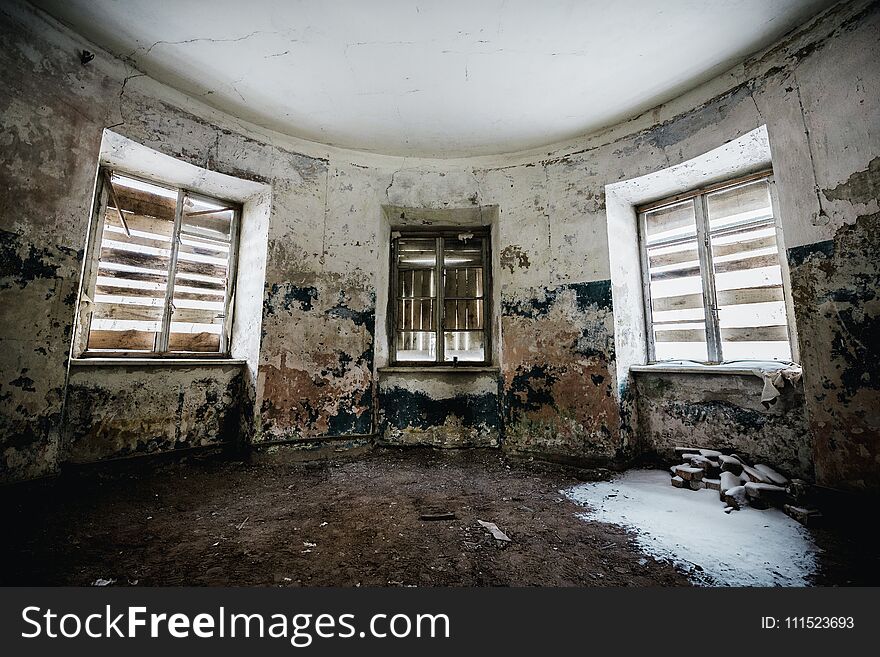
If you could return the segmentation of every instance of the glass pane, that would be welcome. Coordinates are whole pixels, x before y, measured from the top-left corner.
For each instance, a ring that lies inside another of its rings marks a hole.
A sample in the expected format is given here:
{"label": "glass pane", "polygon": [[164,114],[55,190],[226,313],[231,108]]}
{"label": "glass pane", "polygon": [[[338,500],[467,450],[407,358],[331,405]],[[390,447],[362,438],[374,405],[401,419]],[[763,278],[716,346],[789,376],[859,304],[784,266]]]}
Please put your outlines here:
{"label": "glass pane", "polygon": [[791,354],[777,242],[767,179],[707,195],[711,243],[721,339],[722,357],[726,360],[751,359],[774,360],[790,360]]}
{"label": "glass pane", "polygon": [[161,328],[177,196],[176,191],[124,176],[111,175],[112,192],[104,212],[101,248],[98,263],[93,311],[87,348],[92,351],[153,351]]}
{"label": "glass pane", "polygon": [[445,302],[444,328],[448,330],[460,330],[483,329],[484,319],[483,305],[484,301],[480,299],[468,300],[450,300],[447,298]]}
{"label": "glass pane", "polygon": [[430,269],[422,270],[416,269],[411,270],[401,270],[398,274],[398,298],[431,298],[436,296],[435,285],[435,269]]}
{"label": "glass pane", "polygon": [[434,314],[435,301],[431,299],[398,299],[397,322],[397,327],[400,330],[411,331],[432,331],[436,329]]}
{"label": "glass pane", "polygon": [[671,360],[678,359],[707,361],[708,355],[701,272],[697,244],[696,222],[693,199],[648,212],[645,218],[645,235],[656,360]]}
{"label": "glass pane", "polygon": [[397,360],[402,361],[436,361],[436,333],[423,331],[416,332],[412,331],[398,331],[397,336]]}
{"label": "glass pane", "polygon": [[455,267],[482,266],[482,246],[483,242],[482,238],[469,236],[467,233],[462,233],[463,238],[449,237],[444,240],[444,267]]}
{"label": "glass pane", "polygon": [[415,239],[407,238],[398,239],[397,249],[398,267],[411,267],[426,268],[436,267],[436,240],[433,238],[419,238]]}
{"label": "glass pane", "polygon": [[485,360],[484,331],[455,331],[455,332],[444,332],[444,353],[445,361],[449,362],[460,361],[476,361],[481,362]]}
{"label": "glass pane", "polygon": [[483,274],[483,268],[446,268],[444,272],[444,294],[445,298],[477,298],[482,297],[484,293]]}
{"label": "glass pane", "polygon": [[708,194],[706,198],[709,216],[710,230],[716,231],[722,228],[758,221],[773,221],[769,192],[769,184],[766,178],[720,191]]}
{"label": "glass pane", "polygon": [[231,239],[234,210],[221,201],[192,197],[187,195],[184,202],[174,290],[171,328],[169,338],[169,350],[179,352],[215,352],[220,351],[224,320],[225,301],[231,246]]}

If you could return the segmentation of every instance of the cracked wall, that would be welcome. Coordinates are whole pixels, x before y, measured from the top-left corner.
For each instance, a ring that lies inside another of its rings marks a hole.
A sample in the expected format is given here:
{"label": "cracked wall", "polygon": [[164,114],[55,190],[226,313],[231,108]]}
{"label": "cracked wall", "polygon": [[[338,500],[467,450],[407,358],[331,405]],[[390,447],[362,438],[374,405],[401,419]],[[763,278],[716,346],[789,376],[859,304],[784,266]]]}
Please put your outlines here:
{"label": "cracked wall", "polygon": [[[714,433],[749,442],[750,449],[814,471],[823,484],[877,490],[876,362],[872,339],[875,316],[877,188],[880,11],[876,2],[843,3],[744,63],[673,101],[599,133],[527,153],[449,161],[364,155],[295,140],[229,117],[157,83],[19,2],[0,9],[0,75],[8,92],[0,101],[4,127],[0,195],[0,299],[5,309],[0,327],[1,477],[8,481],[51,474],[61,461],[215,442],[224,436],[220,420],[188,425],[183,443],[166,431],[145,447],[131,434],[119,444],[113,441],[114,426],[95,401],[133,398],[113,373],[99,390],[77,369],[67,381],[67,360],[86,229],[102,131],[106,128],[189,164],[266,185],[268,239],[261,308],[246,320],[254,353],[238,385],[223,370],[171,371],[161,377],[141,375],[149,408],[177,409],[181,390],[189,391],[183,407],[237,420],[255,444],[284,440],[311,447],[324,438],[438,444],[496,444],[518,454],[572,462],[624,460],[645,446],[665,444],[694,417],[707,437]],[[693,384],[672,380],[682,391],[679,406],[640,397],[631,379],[618,377],[609,253],[620,237],[607,231],[604,187],[692,159],[763,125],[768,127],[793,284],[804,371],[804,397],[792,396],[790,414],[774,415],[755,438],[752,391],[719,381],[715,405],[699,414],[680,406],[695,395]],[[437,210],[499,208],[492,236],[497,331],[495,371],[458,375],[453,380],[421,373],[387,375],[387,227],[382,224],[383,206]],[[61,426],[65,393],[70,403],[70,429]],[[78,61],[84,47],[98,54],[87,66]],[[150,426],[176,422],[171,411]],[[804,444],[810,445],[812,464],[804,464]],[[795,421],[801,403],[807,423]]]}

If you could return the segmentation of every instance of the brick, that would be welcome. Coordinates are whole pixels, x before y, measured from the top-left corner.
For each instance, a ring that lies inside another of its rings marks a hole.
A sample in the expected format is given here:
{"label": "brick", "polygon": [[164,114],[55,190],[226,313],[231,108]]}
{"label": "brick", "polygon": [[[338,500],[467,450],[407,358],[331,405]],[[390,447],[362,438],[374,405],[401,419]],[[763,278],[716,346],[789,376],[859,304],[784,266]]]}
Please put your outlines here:
{"label": "brick", "polygon": [[754,469],[760,472],[769,482],[778,486],[788,486],[789,480],[769,466],[764,464],[755,464]]}
{"label": "brick", "polygon": [[785,488],[773,484],[765,483],[747,482],[744,486],[750,504],[758,508],[765,508],[768,506],[777,506],[781,507],[786,501],[786,492]]}
{"label": "brick", "polygon": [[723,494],[722,499],[726,505],[738,510],[747,504],[747,498],[744,486],[736,486],[728,490]]}
{"label": "brick", "polygon": [[738,459],[732,456],[723,455],[719,457],[720,467],[722,471],[730,472],[737,476],[741,474],[743,469],[743,463]]}
{"label": "brick", "polygon": [[675,471],[676,475],[687,481],[694,480],[700,481],[703,477],[703,470],[700,468],[689,466],[680,465],[675,467]]}

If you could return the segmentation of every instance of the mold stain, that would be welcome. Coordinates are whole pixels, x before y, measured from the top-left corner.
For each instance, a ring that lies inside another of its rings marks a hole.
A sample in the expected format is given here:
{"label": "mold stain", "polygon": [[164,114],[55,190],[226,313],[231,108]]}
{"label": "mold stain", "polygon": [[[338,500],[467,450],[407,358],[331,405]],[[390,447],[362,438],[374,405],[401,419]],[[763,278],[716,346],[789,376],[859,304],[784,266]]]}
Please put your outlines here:
{"label": "mold stain", "polygon": [[[855,489],[880,488],[880,474],[875,466],[880,456],[880,263],[880,213],[858,216],[855,223],[840,227],[831,243],[823,242],[790,254],[792,286],[807,396],[806,400],[814,446],[817,480],[821,483]],[[860,203],[866,189],[875,189],[877,169],[874,165],[873,182],[866,181],[864,172],[855,173],[846,186]]]}
{"label": "mold stain", "polygon": [[515,268],[528,269],[531,263],[526,252],[518,245],[509,245],[502,250],[500,256],[500,263],[502,268],[508,268],[512,274]]}

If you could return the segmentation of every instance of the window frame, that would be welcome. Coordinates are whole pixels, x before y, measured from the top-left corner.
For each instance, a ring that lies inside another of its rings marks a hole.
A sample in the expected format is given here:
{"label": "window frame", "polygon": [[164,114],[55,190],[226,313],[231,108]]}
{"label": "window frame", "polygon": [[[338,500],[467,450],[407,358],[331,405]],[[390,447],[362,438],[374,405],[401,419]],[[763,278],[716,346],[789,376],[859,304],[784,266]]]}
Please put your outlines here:
{"label": "window frame", "polygon": [[778,258],[782,276],[782,289],[786,312],[786,328],[792,361],[796,361],[798,357],[789,275],[780,221],[772,168],[734,178],[714,184],[694,189],[637,206],[635,210],[637,216],[639,252],[643,291],[643,301],[648,364],[663,363],[686,359],[657,360],[656,356],[653,326],[653,317],[647,247],[647,213],[688,201],[693,201],[698,255],[700,266],[708,361],[694,361],[709,365],[715,365],[726,362],[738,362],[751,359],[723,359],[721,335],[715,286],[715,274],[711,249],[707,200],[708,195],[716,192],[729,190],[761,180],[767,181],[776,240]]}
{"label": "window frame", "polygon": [[[459,368],[476,368],[490,366],[493,362],[492,339],[492,284],[490,231],[488,227],[455,226],[433,227],[429,226],[421,227],[408,226],[404,227],[391,227],[390,267],[387,324],[390,349],[389,363],[395,367],[418,368],[452,367]],[[446,361],[443,335],[445,331],[445,282],[443,276],[443,250],[444,240],[450,238],[456,239],[462,233],[470,233],[482,240],[483,298],[483,317],[484,359],[479,361]],[[434,331],[437,342],[435,361],[400,360],[397,356],[398,273],[398,240],[407,238],[426,239],[434,238],[436,242],[436,256],[435,271],[438,277]]]}
{"label": "window frame", "polygon": [[[231,350],[234,300],[239,256],[239,241],[242,203],[212,196],[190,188],[147,177],[119,168],[101,165],[98,170],[89,229],[86,241],[87,247],[77,305],[77,326],[72,357],[83,359],[129,358],[164,360],[194,359],[229,360]],[[92,319],[106,212],[112,203],[110,179],[115,174],[177,193],[166,288],[160,329],[158,333],[156,350],[151,351],[119,350],[96,351],[87,349]],[[215,352],[168,351],[173,311],[171,303],[173,299],[184,201],[186,197],[216,203],[221,203],[232,210],[229,247],[230,251],[224,295],[223,322],[220,334],[220,348]]]}

